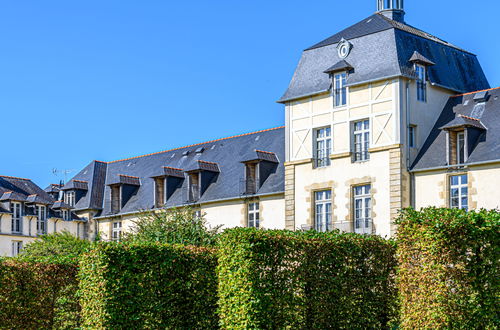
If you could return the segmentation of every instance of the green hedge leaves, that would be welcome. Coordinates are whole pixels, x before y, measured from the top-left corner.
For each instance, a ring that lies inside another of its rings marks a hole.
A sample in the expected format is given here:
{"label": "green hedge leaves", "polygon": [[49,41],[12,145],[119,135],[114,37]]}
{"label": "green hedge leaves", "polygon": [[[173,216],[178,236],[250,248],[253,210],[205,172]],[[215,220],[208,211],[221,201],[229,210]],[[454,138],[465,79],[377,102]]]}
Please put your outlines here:
{"label": "green hedge leaves", "polygon": [[83,324],[85,328],[142,329],[193,329],[216,328],[218,321],[216,310],[217,298],[216,257],[212,250],[205,248],[188,247],[171,245],[126,245],[114,243],[107,243],[98,245],[81,259],[80,283]]}
{"label": "green hedge leaves", "polygon": [[500,213],[496,211],[467,212],[460,210],[429,208],[418,212],[410,209],[403,212],[398,222],[398,259],[399,263],[398,282],[401,305],[401,324],[403,328],[462,329],[500,329]]}
{"label": "green hedge leaves", "polygon": [[220,240],[218,273],[219,279],[219,311],[221,326],[226,329],[256,329],[309,328],[313,329],[380,328],[388,328],[396,316],[396,290],[394,281],[395,269],[395,245],[391,242],[375,236],[363,236],[350,234],[279,231],[268,231],[237,228],[225,231]]}

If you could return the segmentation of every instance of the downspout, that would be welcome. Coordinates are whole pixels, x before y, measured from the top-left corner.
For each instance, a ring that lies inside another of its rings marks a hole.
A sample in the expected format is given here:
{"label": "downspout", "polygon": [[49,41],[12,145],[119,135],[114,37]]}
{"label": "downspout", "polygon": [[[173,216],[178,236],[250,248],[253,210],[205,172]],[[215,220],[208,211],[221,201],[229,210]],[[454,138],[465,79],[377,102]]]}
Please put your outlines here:
{"label": "downspout", "polygon": [[409,138],[410,120],[410,85],[409,80],[406,83],[406,132],[405,136],[406,144],[406,162],[407,170],[410,176],[409,180],[410,200],[410,206],[415,209],[415,178],[414,173],[410,172],[410,152],[411,150],[408,139]]}
{"label": "downspout", "polygon": [[4,213],[0,214],[0,234],[2,231],[2,218],[4,214],[2,214]]}

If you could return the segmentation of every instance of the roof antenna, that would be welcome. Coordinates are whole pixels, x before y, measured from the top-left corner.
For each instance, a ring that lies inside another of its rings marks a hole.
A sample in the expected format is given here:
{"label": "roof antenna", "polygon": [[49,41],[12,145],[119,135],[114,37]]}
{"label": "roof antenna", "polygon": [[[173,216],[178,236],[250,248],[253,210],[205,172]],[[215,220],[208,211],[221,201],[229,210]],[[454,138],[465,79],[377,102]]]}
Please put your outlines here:
{"label": "roof antenna", "polygon": [[75,171],[74,169],[68,169],[60,170],[56,168],[54,168],[53,167],[52,172],[55,176],[59,176],[59,174],[63,174],[64,176],[64,180],[61,179],[60,182],[61,186],[65,184],[67,181],[67,175]]}

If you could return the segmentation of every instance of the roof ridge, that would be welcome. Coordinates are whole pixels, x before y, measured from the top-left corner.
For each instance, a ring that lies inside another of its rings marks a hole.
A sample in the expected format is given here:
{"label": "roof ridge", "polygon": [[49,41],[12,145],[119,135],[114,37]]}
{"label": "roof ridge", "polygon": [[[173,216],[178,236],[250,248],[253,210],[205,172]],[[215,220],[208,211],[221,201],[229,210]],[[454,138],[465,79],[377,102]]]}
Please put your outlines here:
{"label": "roof ridge", "polygon": [[28,181],[31,181],[31,179],[24,178],[11,176],[0,175],[0,177],[8,178],[12,179],[16,179]]}
{"label": "roof ridge", "polygon": [[462,96],[470,95],[482,92],[495,90],[500,89],[500,87],[494,87],[496,88],[492,88],[481,90],[470,92],[465,93],[451,96],[451,98],[454,98]]}
{"label": "roof ridge", "polygon": [[167,150],[151,153],[143,155],[131,157],[123,159],[107,162],[107,164],[117,163],[118,162],[141,158],[144,157],[160,154],[174,151],[186,148],[188,148],[211,143],[227,140],[245,136],[276,130],[284,128],[286,126],[281,126],[268,129],[253,132],[241,134],[223,138],[208,141],[180,147]]}
{"label": "roof ridge", "polygon": [[468,119],[475,121],[481,122],[480,121],[480,119],[468,116],[461,114],[459,114],[460,117]]}

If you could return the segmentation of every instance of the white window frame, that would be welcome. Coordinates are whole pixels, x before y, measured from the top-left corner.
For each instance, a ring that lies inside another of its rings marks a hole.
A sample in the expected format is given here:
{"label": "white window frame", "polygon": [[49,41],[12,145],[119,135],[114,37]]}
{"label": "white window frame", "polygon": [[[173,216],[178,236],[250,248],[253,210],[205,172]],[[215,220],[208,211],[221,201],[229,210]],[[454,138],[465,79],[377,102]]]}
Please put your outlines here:
{"label": "white window frame", "polygon": [[346,86],[347,72],[343,71],[345,72],[338,72],[333,74],[333,101],[334,107],[343,107],[347,105],[347,88]]}
{"label": "white window frame", "polygon": [[23,216],[22,203],[18,202],[11,202],[11,210],[12,214],[11,229],[12,233],[22,233],[22,218]]}
{"label": "white window frame", "polygon": [[250,202],[247,207],[248,221],[247,226],[251,228],[260,228],[260,203],[258,202]]}
{"label": "white window frame", "polygon": [[[353,144],[354,162],[361,162],[368,161],[370,158],[369,150],[370,146],[371,130],[371,124],[369,119],[365,119],[363,120],[355,121],[352,126],[353,134]],[[357,124],[361,124],[361,128],[357,128]]]}
{"label": "white window frame", "polygon": [[35,211],[37,218],[36,226],[37,228],[37,233],[38,235],[42,235],[47,233],[47,210],[46,206],[42,205],[35,205]]}
{"label": "white window frame", "polygon": [[360,234],[372,234],[372,230],[373,226],[372,222],[372,205],[371,184],[353,186],[353,222],[354,232]]}
{"label": "white window frame", "polygon": [[[449,183],[450,184],[449,197],[450,208],[455,208],[462,209],[468,212],[469,208],[469,202],[468,204],[469,199],[468,192],[469,192],[468,185],[468,178],[467,174],[461,174],[459,175],[454,175],[450,176]],[[456,180],[454,183],[454,178]]]}
{"label": "white window frame", "polygon": [[[462,164],[466,162],[467,161],[466,144],[466,135],[464,131],[460,131],[462,132],[457,132],[456,137],[456,160],[457,164]],[[463,156],[463,160],[461,160],[461,156]],[[461,141],[462,139],[462,143],[461,145]],[[460,149],[463,148],[463,150]]]}
{"label": "white window frame", "polygon": [[12,257],[15,257],[19,255],[23,247],[23,242],[21,241],[12,241]]}
{"label": "white window frame", "polygon": [[65,199],[64,202],[70,206],[72,206],[73,207],[76,203],[76,195],[75,191],[66,191],[64,197],[65,195]]}
{"label": "white window frame", "polygon": [[423,102],[427,102],[427,68],[423,65],[419,64],[415,64],[415,72],[417,77],[416,81],[417,89],[417,100]]}
{"label": "white window frame", "polygon": [[112,222],[112,240],[115,241],[119,241],[121,240],[122,232],[122,221],[116,221]]}
{"label": "white window frame", "polygon": [[70,220],[70,210],[66,209],[62,209],[62,216],[63,220],[68,221]]}
{"label": "white window frame", "polygon": [[315,209],[314,218],[314,227],[316,231],[321,232],[325,232],[333,230],[332,217],[332,193],[331,189],[328,190],[314,191],[314,211]]}
{"label": "white window frame", "polygon": [[315,161],[315,165],[317,168],[329,166],[331,164],[330,160],[330,156],[332,149],[332,130],[329,126],[327,127],[319,128],[314,130],[314,139]]}

